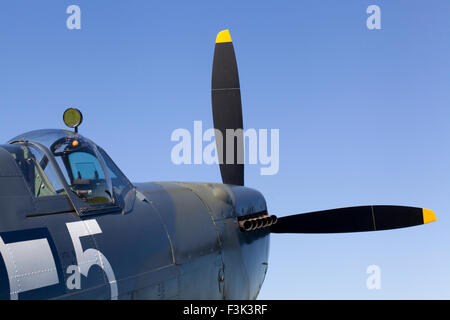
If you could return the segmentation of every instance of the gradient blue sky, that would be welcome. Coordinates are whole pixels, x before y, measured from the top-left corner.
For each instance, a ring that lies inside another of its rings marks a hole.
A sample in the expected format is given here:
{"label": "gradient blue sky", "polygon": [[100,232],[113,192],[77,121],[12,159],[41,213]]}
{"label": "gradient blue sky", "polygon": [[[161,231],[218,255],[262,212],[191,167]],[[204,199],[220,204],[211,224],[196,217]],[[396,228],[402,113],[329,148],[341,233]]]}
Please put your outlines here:
{"label": "gradient blue sky", "polygon": [[[62,127],[62,112],[68,106],[80,107],[86,119],[79,131],[103,146],[132,181],[170,180],[219,182],[220,176],[217,166],[199,165],[173,165],[170,159],[172,131],[177,128],[193,129],[193,120],[202,120],[205,128],[211,127],[210,80],[215,35],[222,29],[230,28],[237,55],[241,82],[245,128],[280,128],[280,172],[273,176],[259,176],[259,166],[246,166],[246,184],[259,190],[265,195],[270,212],[280,216],[316,210],[367,204],[396,204],[431,208],[437,213],[438,222],[419,227],[371,233],[332,235],[272,235],[268,274],[259,299],[450,299],[450,287],[450,116],[450,5],[449,1],[256,1],[37,1],[3,0],[0,7],[0,142],[31,129]],[[366,8],[372,4],[381,6],[382,30],[369,31],[366,27]],[[66,8],[72,4],[80,5],[82,14],[82,30],[68,30]],[[381,290],[368,290],[366,268],[373,263],[381,267]]]}

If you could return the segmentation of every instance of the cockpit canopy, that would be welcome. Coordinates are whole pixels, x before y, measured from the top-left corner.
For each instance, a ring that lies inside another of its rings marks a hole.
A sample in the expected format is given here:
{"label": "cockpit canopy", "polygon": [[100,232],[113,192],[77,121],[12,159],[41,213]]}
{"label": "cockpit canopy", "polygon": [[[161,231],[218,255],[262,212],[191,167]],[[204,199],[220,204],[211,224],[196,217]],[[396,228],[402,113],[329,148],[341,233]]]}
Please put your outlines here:
{"label": "cockpit canopy", "polygon": [[123,207],[124,197],[133,187],[128,180],[108,156],[105,151],[86,138],[71,131],[54,129],[56,130],[37,130],[20,135],[10,140],[7,145],[2,147],[11,153],[22,172],[35,198],[50,196],[67,195],[80,213],[101,210],[106,210]]}

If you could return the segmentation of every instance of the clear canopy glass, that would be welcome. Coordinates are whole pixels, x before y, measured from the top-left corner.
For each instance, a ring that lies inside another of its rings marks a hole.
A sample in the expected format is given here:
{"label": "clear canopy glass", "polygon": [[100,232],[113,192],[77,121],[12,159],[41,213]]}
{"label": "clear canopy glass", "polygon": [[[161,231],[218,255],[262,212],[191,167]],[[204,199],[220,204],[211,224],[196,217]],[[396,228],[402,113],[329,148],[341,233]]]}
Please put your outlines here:
{"label": "clear canopy glass", "polygon": [[[113,193],[113,188],[110,176],[111,169],[108,168],[94,143],[78,134],[67,130],[48,129],[44,130],[37,130],[22,134],[10,140],[10,144],[20,144],[24,147],[34,149],[40,145],[45,147],[50,153],[60,170],[62,177],[60,175],[59,180],[63,179],[64,181],[52,181],[52,184],[60,185],[65,183],[76,196],[84,202],[92,206],[108,204],[114,202]],[[37,162],[44,172],[51,161],[45,156],[41,156]]]}

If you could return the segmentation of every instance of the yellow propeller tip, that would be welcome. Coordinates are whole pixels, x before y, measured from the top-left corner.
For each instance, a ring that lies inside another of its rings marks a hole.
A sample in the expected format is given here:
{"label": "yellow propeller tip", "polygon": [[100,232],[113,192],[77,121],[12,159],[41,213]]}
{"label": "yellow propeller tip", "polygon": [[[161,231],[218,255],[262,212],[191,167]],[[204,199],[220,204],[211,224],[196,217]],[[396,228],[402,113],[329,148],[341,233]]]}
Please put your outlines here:
{"label": "yellow propeller tip", "polygon": [[436,217],[435,213],[432,210],[428,209],[423,209],[423,218],[424,224],[426,224],[437,220]]}
{"label": "yellow propeller tip", "polygon": [[220,32],[219,32],[216,39],[216,43],[232,42],[231,36],[229,32],[229,30],[224,30]]}

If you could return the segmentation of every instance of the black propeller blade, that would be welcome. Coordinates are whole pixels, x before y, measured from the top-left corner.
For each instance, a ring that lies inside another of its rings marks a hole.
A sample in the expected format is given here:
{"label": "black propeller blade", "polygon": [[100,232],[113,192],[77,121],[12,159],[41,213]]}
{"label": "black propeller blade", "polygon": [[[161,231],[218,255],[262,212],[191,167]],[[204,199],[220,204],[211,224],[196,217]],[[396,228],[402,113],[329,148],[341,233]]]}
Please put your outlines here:
{"label": "black propeller blade", "polygon": [[[212,77],[212,105],[214,128],[221,133],[221,139],[216,135],[216,144],[223,184],[244,185],[244,145],[242,107],[238,71],[235,53],[229,30],[224,30],[217,35],[214,54]],[[437,220],[432,210],[427,209],[399,206],[360,206],[306,213],[279,218],[277,222],[269,226],[272,233],[336,233],[384,230],[407,227],[428,223]],[[242,131],[237,134],[229,135],[231,141],[227,141],[227,129]],[[245,228],[242,221],[242,229],[254,230],[252,226]]]}
{"label": "black propeller blade", "polygon": [[414,226],[428,223],[437,220],[433,210],[412,207],[398,206],[380,206],[364,206],[335,209],[294,215],[278,218],[278,222],[271,226],[271,233],[334,233],[357,232],[384,230]]}
{"label": "black propeller blade", "polygon": [[[217,35],[214,54],[212,77],[212,105],[214,128],[219,130],[222,133],[223,141],[219,141],[216,136],[216,141],[217,151],[220,163],[220,168],[223,184],[244,185],[244,147],[242,134],[237,140],[233,135],[234,143],[234,148],[229,149],[235,154],[228,154],[228,162],[227,159],[227,152],[226,129],[243,129],[241,98],[238,72],[235,54],[230,34],[228,30],[224,30]],[[228,145],[232,142],[228,140]],[[223,142],[223,146],[218,143]]]}

